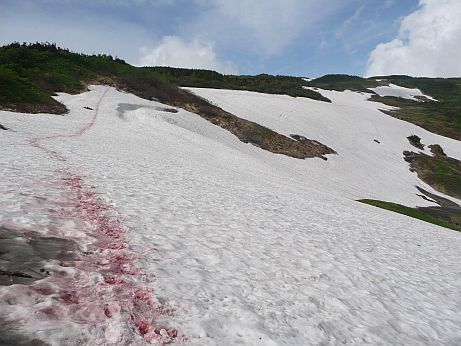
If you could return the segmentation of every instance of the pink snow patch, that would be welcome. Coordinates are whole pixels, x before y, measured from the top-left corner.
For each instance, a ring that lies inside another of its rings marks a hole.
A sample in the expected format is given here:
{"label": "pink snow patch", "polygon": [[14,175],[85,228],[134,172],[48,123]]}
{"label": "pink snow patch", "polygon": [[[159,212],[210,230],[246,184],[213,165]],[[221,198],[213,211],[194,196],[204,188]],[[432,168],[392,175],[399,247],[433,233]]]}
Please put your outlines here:
{"label": "pink snow patch", "polygon": [[66,213],[65,217],[83,220],[88,230],[88,235],[95,239],[93,253],[83,257],[77,265],[77,269],[95,271],[101,274],[104,281],[90,287],[80,288],[79,292],[71,291],[64,291],[61,295],[62,301],[66,304],[96,304],[92,299],[88,299],[88,295],[96,294],[99,300],[96,305],[104,314],[107,319],[119,315],[134,326],[147,342],[158,341],[162,343],[172,343],[178,336],[177,329],[156,325],[155,321],[162,316],[172,314],[171,309],[164,309],[159,306],[150,289],[139,283],[143,274],[139,268],[135,265],[136,255],[129,250],[129,246],[125,239],[127,230],[117,218],[109,215],[113,208],[99,199],[93,189],[84,187],[82,176],[66,171],[60,171],[64,183],[68,186],[75,201],[74,208],[65,208]]}

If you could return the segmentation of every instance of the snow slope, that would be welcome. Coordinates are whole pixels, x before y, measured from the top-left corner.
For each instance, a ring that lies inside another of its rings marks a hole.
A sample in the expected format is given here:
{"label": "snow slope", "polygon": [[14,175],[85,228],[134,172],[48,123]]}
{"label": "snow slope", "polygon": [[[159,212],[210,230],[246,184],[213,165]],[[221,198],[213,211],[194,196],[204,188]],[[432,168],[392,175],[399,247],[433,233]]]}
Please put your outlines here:
{"label": "snow slope", "polygon": [[[431,204],[419,198],[415,186],[419,186],[431,192],[440,194],[417,178],[416,174],[409,171],[409,166],[403,159],[403,150],[418,150],[409,143],[406,137],[412,134],[419,135],[423,144],[440,144],[449,156],[461,159],[461,147],[458,141],[436,135],[412,124],[391,117],[383,113],[378,109],[393,109],[387,105],[366,101],[370,95],[349,91],[341,92],[316,89],[326,97],[332,100],[332,104],[305,98],[294,98],[283,95],[269,95],[243,91],[235,91],[212,89],[187,88],[193,92],[207,99],[233,114],[258,123],[285,135],[296,134],[317,140],[337,151],[339,155],[328,155],[329,160],[325,162],[318,160],[290,161],[289,167],[294,169],[294,175],[298,176],[301,183],[315,189],[319,187],[324,191],[352,199],[368,198],[385,200],[412,206],[423,206]],[[426,153],[431,154],[426,146]]]}
{"label": "snow slope", "polygon": [[391,83],[387,86],[381,86],[374,88],[368,88],[373,91],[380,96],[390,96],[403,98],[413,100],[419,101],[418,97],[422,97],[434,101],[438,101],[430,96],[424,94],[417,88],[413,89],[400,86]]}
{"label": "snow slope", "polygon": [[[456,232],[353,201],[357,198],[377,198],[415,205],[429,203],[416,196],[415,183],[431,190],[410,173],[401,156],[402,149],[412,149],[405,137],[413,133],[421,136],[423,144],[439,143],[450,156],[461,157],[459,144],[389,117],[377,111],[378,104],[367,102],[362,94],[328,92],[332,105],[310,100],[245,92],[193,89],[198,93],[241,116],[288,134],[293,132],[318,140],[336,149],[340,155],[329,155],[329,160],[299,160],[273,154],[243,143],[229,133],[182,109],[176,114],[162,111],[162,105],[96,85],[87,93],[73,96],[63,94],[58,97],[71,111],[68,116],[25,115],[1,111],[2,123],[13,130],[0,133],[2,152],[0,208],[0,226],[74,239],[83,249],[100,237],[91,223],[115,219],[128,254],[137,254],[135,259],[124,262],[137,273],[116,273],[129,285],[100,282],[105,273],[96,265],[74,268],[56,262],[48,265],[52,275],[38,283],[60,288],[60,269],[73,287],[101,292],[101,296],[86,296],[71,306],[51,294],[38,295],[21,285],[0,288],[0,317],[4,322],[21,321],[19,331],[58,345],[79,343],[117,345],[162,342],[160,337],[146,337],[131,316],[145,317],[153,324],[179,330],[176,342],[194,345],[334,345],[338,344],[375,345],[455,345],[461,342],[460,288],[461,236]],[[130,294],[151,289],[154,308],[163,308],[152,315],[119,293],[128,286]],[[59,209],[80,208],[85,191],[95,191],[94,206],[111,206],[102,211],[58,213]],[[65,182],[62,171],[81,177],[82,188]],[[100,299],[122,307],[103,315]],[[45,307],[54,307],[54,315],[40,313]],[[98,112],[87,112],[83,106],[95,107],[100,102]],[[94,319],[82,318],[80,313],[92,311]]]}

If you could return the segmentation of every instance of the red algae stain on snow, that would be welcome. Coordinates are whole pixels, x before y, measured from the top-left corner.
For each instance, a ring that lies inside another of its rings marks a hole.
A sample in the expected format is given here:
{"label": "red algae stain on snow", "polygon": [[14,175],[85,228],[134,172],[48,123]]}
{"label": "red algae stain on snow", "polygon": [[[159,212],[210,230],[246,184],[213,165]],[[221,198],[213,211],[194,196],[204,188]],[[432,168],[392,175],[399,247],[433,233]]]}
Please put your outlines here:
{"label": "red algae stain on snow", "polygon": [[40,149],[49,155],[49,157],[55,160],[64,162],[68,160],[63,156],[57,152],[53,150],[47,148],[40,143],[41,140],[46,139],[50,139],[62,137],[63,136],[57,135],[59,136],[51,136],[43,138],[34,138],[30,140],[29,139],[29,144],[33,147]]}
{"label": "red algae stain on snow", "polygon": [[78,292],[65,290],[60,293],[60,298],[64,303],[69,305],[72,304],[78,304],[79,302],[77,295],[77,293]]}
{"label": "red algae stain on snow", "polygon": [[[127,249],[128,245],[124,238],[127,230],[117,218],[108,216],[112,210],[111,206],[99,200],[92,189],[83,187],[83,176],[66,171],[61,171],[62,179],[69,188],[73,197],[76,201],[74,208],[67,208],[68,212],[67,217],[76,218],[85,222],[87,226],[89,235],[95,239],[93,255],[83,257],[77,268],[81,270],[88,268],[101,274],[104,282],[99,282],[90,289],[99,296],[99,300],[105,302],[113,300],[109,303],[105,303],[101,308],[107,318],[111,318],[115,315],[119,315],[132,323],[139,333],[147,342],[158,341],[164,343],[171,343],[179,336],[176,329],[156,325],[155,320],[164,315],[170,315],[172,311],[159,307],[153,295],[151,290],[139,283],[143,274],[135,264],[136,256]],[[78,304],[78,294],[74,295],[74,292],[65,291],[61,298],[66,304]]]}
{"label": "red algae stain on snow", "polygon": [[96,105],[93,113],[92,117],[89,122],[85,124],[73,133],[67,134],[62,134],[47,136],[39,137],[35,137],[29,140],[28,143],[31,146],[39,149],[48,154],[50,158],[55,160],[64,162],[68,159],[56,151],[48,148],[40,143],[42,142],[40,141],[53,139],[64,138],[79,137],[91,128],[95,124],[99,110],[100,105],[107,93],[111,89],[107,88],[101,96]]}
{"label": "red algae stain on snow", "polygon": [[[56,202],[55,214],[61,219],[73,221],[84,229],[86,235],[95,241],[90,244],[81,244],[91,250],[80,254],[78,260],[73,261],[74,274],[56,273],[44,280],[58,287],[54,289],[42,282],[29,287],[35,294],[51,296],[53,300],[53,305],[40,310],[39,315],[46,319],[70,319],[79,323],[100,325],[102,329],[108,328],[109,320],[115,319],[123,325],[131,326],[147,343],[155,342],[165,344],[180,340],[187,340],[175,329],[156,324],[157,319],[173,314],[173,309],[160,307],[151,290],[142,284],[143,278],[147,276],[135,264],[136,256],[130,250],[125,236],[128,230],[117,217],[113,216],[112,205],[102,202],[92,187],[85,187],[83,176],[68,169],[58,171],[63,188],[67,190],[68,200]],[[30,139],[29,145],[46,153],[50,159],[68,164],[68,159],[59,153],[44,146],[41,141],[51,139],[80,136],[92,127],[95,123],[100,105],[109,88],[103,94],[95,107],[93,115],[89,122],[71,134],[57,135]],[[120,331],[120,335],[125,340],[130,337],[130,331]]]}

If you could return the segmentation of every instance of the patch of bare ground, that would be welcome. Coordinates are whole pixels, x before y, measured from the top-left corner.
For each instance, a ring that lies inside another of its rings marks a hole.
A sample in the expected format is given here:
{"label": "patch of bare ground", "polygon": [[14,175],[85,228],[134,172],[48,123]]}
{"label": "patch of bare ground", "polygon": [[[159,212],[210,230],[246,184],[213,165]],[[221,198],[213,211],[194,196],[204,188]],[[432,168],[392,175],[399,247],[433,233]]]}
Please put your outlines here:
{"label": "patch of bare ground", "polygon": [[57,101],[50,97],[49,101],[45,103],[30,104],[28,103],[20,103],[8,104],[0,105],[0,110],[14,112],[36,114],[41,113],[61,115],[65,115],[69,111],[65,105]]}

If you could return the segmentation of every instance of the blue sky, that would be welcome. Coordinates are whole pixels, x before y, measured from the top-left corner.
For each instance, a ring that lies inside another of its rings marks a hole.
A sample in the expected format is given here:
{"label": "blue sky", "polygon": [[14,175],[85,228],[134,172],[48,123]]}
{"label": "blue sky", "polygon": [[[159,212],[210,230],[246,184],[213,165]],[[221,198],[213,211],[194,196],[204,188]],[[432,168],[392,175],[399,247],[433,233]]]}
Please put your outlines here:
{"label": "blue sky", "polygon": [[[165,65],[208,68],[227,73],[252,74],[265,73],[295,75],[314,77],[330,73],[344,73],[362,75],[374,72],[405,72],[411,65],[398,67],[401,53],[411,57],[408,51],[412,46],[412,30],[425,22],[434,10],[430,6],[440,8],[439,3],[444,3],[440,16],[446,16],[448,11],[455,12],[460,9],[459,0],[124,0],[0,0],[0,45],[15,41],[50,41],[79,52],[92,53],[107,53],[118,56],[135,65]],[[459,74],[456,60],[448,74]],[[454,35],[450,46],[460,43],[460,36]],[[390,52],[395,55],[396,62],[386,60]],[[410,28],[404,26],[408,21]],[[392,70],[397,65],[397,71]]]}

